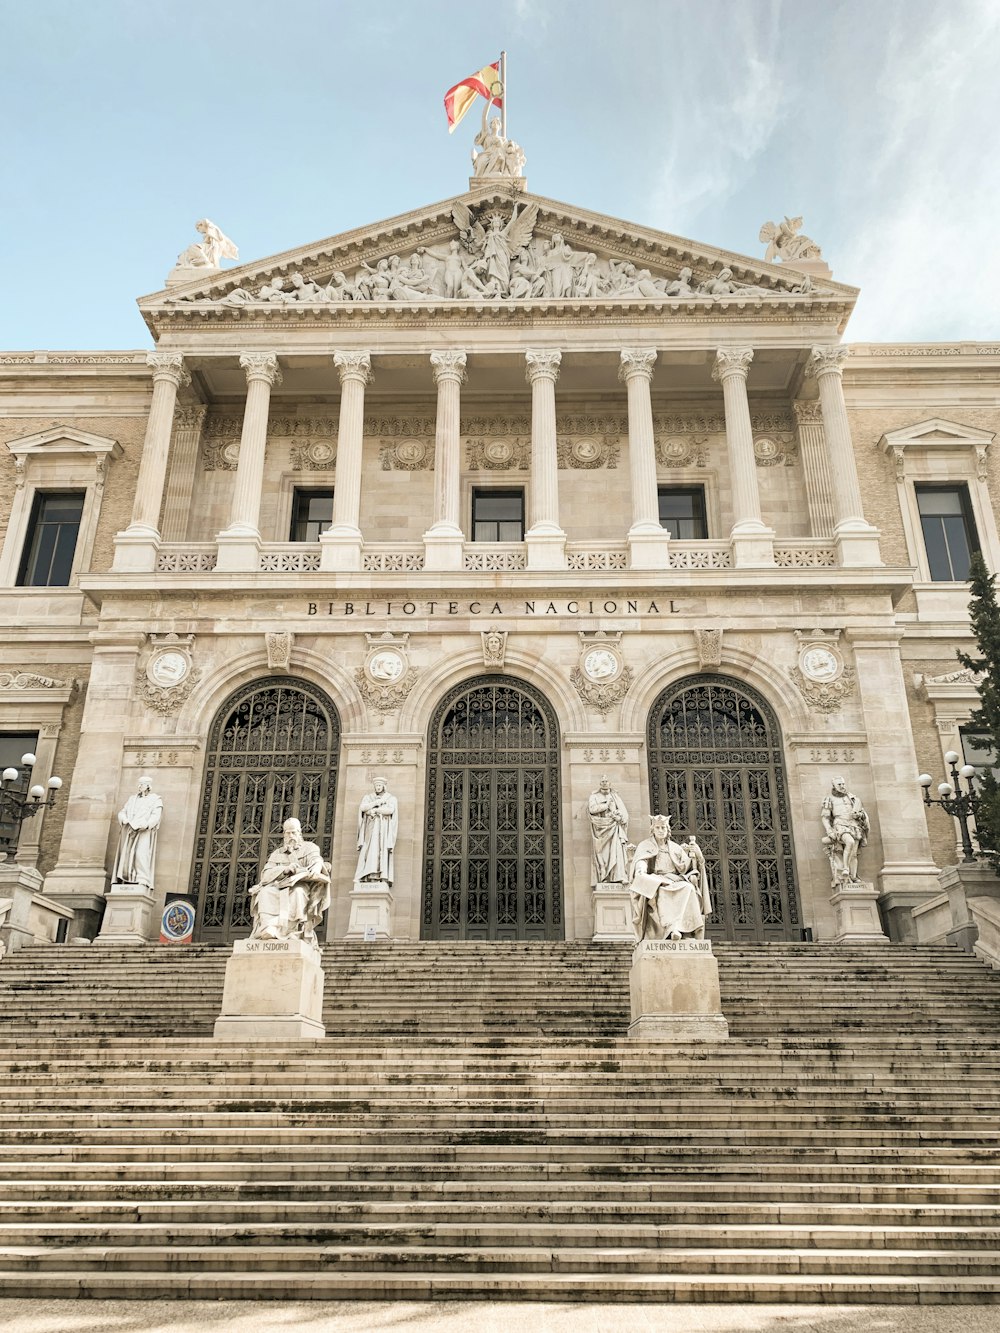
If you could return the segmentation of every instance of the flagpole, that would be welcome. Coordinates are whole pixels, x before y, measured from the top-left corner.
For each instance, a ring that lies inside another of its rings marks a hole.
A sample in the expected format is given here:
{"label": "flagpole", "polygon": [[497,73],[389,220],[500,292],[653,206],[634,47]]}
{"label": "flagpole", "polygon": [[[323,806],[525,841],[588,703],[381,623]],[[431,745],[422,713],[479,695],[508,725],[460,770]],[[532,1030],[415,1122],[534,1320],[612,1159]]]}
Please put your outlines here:
{"label": "flagpole", "polygon": [[506,51],[502,50],[500,54],[500,79],[502,90],[501,115],[501,133],[504,139],[506,139],[507,133],[507,73],[506,71],[507,59]]}

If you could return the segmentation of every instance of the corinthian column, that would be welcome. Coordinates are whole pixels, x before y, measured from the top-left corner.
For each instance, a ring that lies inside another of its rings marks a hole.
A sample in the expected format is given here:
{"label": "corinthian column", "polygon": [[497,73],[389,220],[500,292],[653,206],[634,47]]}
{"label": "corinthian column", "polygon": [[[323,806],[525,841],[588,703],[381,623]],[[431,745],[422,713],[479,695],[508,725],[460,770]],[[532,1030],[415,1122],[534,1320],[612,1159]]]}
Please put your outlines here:
{"label": "corinthian column", "polygon": [[531,464],[532,467],[531,525],[526,534],[528,569],[564,568],[565,564],[565,534],[559,525],[558,502],[558,468],[555,393],[562,353],[552,349],[526,351],[526,377],[532,388]]}
{"label": "corinthian column", "polygon": [[847,348],[840,346],[814,347],[805,374],[817,380],[832,483],[834,515],[834,534],[839,548],[841,565],[877,565],[882,563],[878,541],[878,531],[865,520],[856,463],[842,382],[843,366],[849,353]]}
{"label": "corinthian column", "polygon": [[361,570],[363,537],[359,526],[363,447],[365,388],[372,380],[370,353],[362,352],[336,352],[333,357],[341,383],[341,397],[339,414],[333,520],[331,527],[321,534],[321,568],[325,570]]}
{"label": "corinthian column", "polygon": [[260,535],[258,526],[263,484],[266,443],[271,387],[282,381],[276,353],[246,353],[238,359],[247,379],[247,396],[240,444],[239,459],[228,527],[218,537],[219,548],[217,570],[240,570],[257,569],[259,562]]}
{"label": "corinthian column", "polygon": [[628,535],[631,568],[667,568],[669,563],[668,547],[669,535],[660,524],[656,472],[656,462],[650,387],[657,352],[650,349],[622,350],[619,379],[627,385],[629,454],[633,520]]}
{"label": "corinthian column", "polygon": [[153,391],[142,451],[131,520],[127,529],[117,535],[113,568],[117,570],[154,570],[160,535],[158,525],[166,476],[171,434],[178,389],[190,383],[190,377],[184,367],[182,354],[169,352],[148,352],[145,362],[152,368]]}
{"label": "corinthian column", "polygon": [[459,519],[460,473],[460,410],[461,388],[466,379],[466,353],[462,351],[437,351],[430,356],[432,371],[437,388],[437,404],[435,450],[435,497],[433,526],[424,534],[425,552],[425,569],[462,569],[463,537]]}
{"label": "corinthian column", "polygon": [[723,386],[727,443],[732,483],[733,525],[731,532],[734,565],[739,566],[773,566],[773,531],[767,528],[762,520],[746,380],[753,354],[752,348],[724,348],[717,351],[712,377]]}

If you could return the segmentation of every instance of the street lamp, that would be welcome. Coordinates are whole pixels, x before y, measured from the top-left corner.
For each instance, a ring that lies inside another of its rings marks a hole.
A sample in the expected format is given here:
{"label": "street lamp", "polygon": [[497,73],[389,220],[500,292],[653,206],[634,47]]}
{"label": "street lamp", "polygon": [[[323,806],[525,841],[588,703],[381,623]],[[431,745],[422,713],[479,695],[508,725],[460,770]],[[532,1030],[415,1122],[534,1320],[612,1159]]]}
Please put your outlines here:
{"label": "street lamp", "polygon": [[16,851],[23,822],[32,817],[39,811],[53,806],[58,792],[62,785],[62,779],[54,775],[48,779],[47,788],[37,784],[30,786],[25,794],[6,785],[18,782],[30,782],[31,772],[36,763],[36,756],[30,752],[22,755],[20,768],[11,766],[4,769],[0,775],[0,821],[14,824],[13,846]]}
{"label": "street lamp", "polygon": [[[970,817],[975,818],[979,801],[973,783],[976,771],[973,765],[967,764],[957,768],[960,757],[955,751],[945,753],[945,761],[950,767],[952,781],[940,783],[937,787],[938,797],[934,800],[928,795],[933,780],[930,774],[921,774],[918,780],[923,790],[923,799],[926,806],[937,805],[958,821],[960,831],[964,863],[974,863],[976,859],[969,827]],[[961,778],[966,780],[967,790],[962,788]]]}

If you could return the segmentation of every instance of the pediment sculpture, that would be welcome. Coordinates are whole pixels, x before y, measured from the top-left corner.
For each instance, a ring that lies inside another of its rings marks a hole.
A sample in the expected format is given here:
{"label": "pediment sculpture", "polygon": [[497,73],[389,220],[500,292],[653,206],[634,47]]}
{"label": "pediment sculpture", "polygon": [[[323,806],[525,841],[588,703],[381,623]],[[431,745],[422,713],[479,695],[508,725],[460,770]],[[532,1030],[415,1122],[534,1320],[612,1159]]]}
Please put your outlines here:
{"label": "pediment sculpture", "polygon": [[[621,299],[686,300],[764,299],[779,296],[816,294],[817,288],[808,275],[767,287],[739,281],[727,266],[700,283],[695,281],[692,268],[682,267],[676,277],[658,275],[629,261],[603,257],[570,244],[559,230],[547,237],[536,234],[539,206],[533,203],[502,205],[491,202],[477,207],[457,200],[451,210],[458,235],[451,240],[362,263],[348,271],[338,270],[323,284],[300,272],[270,277],[265,283],[240,285],[212,303],[235,307],[364,303],[374,304],[463,300],[497,301]],[[196,293],[175,298],[194,301],[206,299]]]}

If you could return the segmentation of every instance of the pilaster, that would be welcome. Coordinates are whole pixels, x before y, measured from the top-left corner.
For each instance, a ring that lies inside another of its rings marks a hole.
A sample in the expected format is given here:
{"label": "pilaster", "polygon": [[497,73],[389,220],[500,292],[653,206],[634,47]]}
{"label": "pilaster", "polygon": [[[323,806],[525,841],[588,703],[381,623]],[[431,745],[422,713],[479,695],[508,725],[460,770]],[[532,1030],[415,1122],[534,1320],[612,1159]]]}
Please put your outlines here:
{"label": "pilaster", "polygon": [[165,542],[185,542],[188,534],[188,522],[192,507],[199,449],[207,408],[203,403],[181,405],[175,409],[172,454],[164,505],[162,537]]}
{"label": "pilaster", "polygon": [[818,538],[832,538],[834,522],[832,484],[824,431],[821,404],[816,400],[795,400],[792,405],[796,416],[809,514],[811,536]]}

